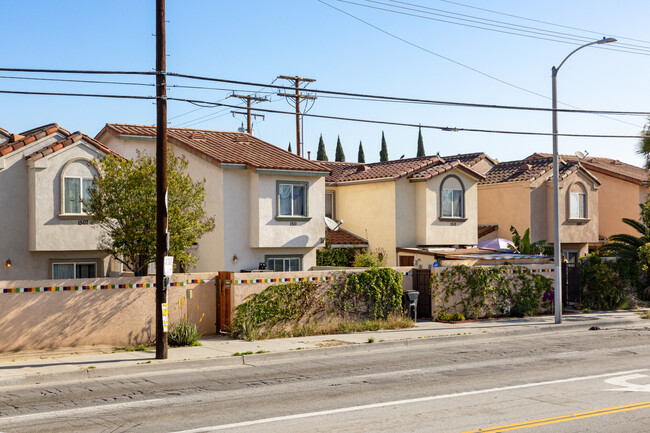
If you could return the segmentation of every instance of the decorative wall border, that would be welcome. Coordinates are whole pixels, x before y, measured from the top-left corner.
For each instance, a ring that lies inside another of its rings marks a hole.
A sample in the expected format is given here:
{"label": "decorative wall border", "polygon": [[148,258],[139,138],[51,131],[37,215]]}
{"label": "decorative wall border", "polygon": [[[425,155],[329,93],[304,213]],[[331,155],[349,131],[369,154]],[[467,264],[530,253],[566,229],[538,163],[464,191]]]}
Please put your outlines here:
{"label": "decorative wall border", "polygon": [[[313,281],[329,281],[342,280],[346,278],[347,274],[339,276],[308,277],[282,278],[251,279],[244,279],[232,280],[232,284],[249,284],[272,283],[302,282]],[[403,276],[407,276],[412,274],[412,272],[400,272]]]}
{"label": "decorative wall border", "polygon": [[[49,292],[72,291],[106,290],[113,289],[140,288],[156,288],[156,283],[136,283],[134,284],[115,284],[93,285],[60,286],[37,287],[17,288],[4,288],[0,289],[0,294],[9,293],[36,293]],[[190,279],[183,282],[174,282],[170,283],[170,287],[176,287],[183,286],[190,284],[214,283],[216,279]]]}
{"label": "decorative wall border", "polygon": [[[449,267],[449,268],[438,271],[432,270],[431,273],[433,275],[439,275],[448,272],[452,273],[455,277],[459,275],[459,273],[452,270],[453,268]],[[543,269],[530,269],[526,268],[532,273],[555,273],[555,268]],[[502,269],[501,272],[506,274],[524,273],[516,269]]]}

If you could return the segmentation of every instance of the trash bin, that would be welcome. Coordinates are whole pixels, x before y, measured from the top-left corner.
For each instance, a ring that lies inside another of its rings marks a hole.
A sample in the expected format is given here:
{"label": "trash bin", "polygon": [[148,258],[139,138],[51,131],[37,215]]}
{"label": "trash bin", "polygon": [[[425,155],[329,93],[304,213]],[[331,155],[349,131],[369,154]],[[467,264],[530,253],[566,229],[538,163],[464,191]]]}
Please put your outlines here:
{"label": "trash bin", "polygon": [[403,300],[403,304],[407,312],[408,317],[413,320],[417,320],[417,304],[419,293],[418,291],[414,291],[408,290],[410,291],[404,291]]}

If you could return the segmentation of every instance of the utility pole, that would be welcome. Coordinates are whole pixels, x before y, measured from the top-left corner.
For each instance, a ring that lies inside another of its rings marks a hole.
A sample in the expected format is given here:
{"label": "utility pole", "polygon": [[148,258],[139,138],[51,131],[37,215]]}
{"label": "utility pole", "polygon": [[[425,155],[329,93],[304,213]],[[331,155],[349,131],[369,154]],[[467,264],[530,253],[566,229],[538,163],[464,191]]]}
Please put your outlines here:
{"label": "utility pole", "polygon": [[254,96],[250,95],[239,95],[234,93],[228,97],[236,97],[246,101],[247,109],[246,113],[231,111],[231,113],[236,114],[245,114],[247,117],[247,132],[252,135],[252,124],[251,122],[253,116],[255,118],[260,117],[264,120],[264,115],[254,114],[251,113],[251,101],[260,102],[268,101],[268,99]]}
{"label": "utility pole", "polygon": [[291,98],[295,99],[296,121],[296,153],[298,156],[302,156],[302,146],[300,120],[301,116],[300,109],[300,103],[301,99],[310,100],[315,100],[316,96],[301,94],[300,91],[300,84],[303,82],[309,83],[317,81],[314,79],[304,78],[297,76],[292,77],[288,76],[278,76],[277,79],[284,79],[293,82],[293,86],[295,87],[295,94],[282,93],[278,93],[279,96],[283,96],[287,98]]}
{"label": "utility pole", "polygon": [[167,330],[163,321],[163,306],[167,312],[167,293],[166,280],[164,274],[164,262],[168,247],[167,220],[167,191],[168,187],[167,174],[167,107],[166,84],[166,50],[165,27],[165,0],[156,0],[156,104],[157,112],[156,145],[156,192],[157,196],[156,205],[157,212],[156,225],[156,306],[155,321],[156,333],[156,359],[168,359],[167,340]]}

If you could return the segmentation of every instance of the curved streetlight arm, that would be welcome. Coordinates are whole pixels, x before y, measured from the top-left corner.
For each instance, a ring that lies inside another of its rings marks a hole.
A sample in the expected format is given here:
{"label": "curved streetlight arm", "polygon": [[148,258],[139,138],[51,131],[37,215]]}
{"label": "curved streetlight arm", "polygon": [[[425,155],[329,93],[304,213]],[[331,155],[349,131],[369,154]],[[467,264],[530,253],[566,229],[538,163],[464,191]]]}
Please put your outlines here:
{"label": "curved streetlight arm", "polygon": [[562,321],[562,259],[560,231],[559,189],[559,168],[557,114],[557,93],[556,89],[557,73],[569,57],[579,50],[591,45],[608,43],[617,41],[613,38],[603,38],[603,39],[585,44],[577,48],[564,58],[558,67],[552,67],[552,124],[553,146],[553,179],[554,233],[554,301],[555,323],[559,325]]}
{"label": "curved streetlight arm", "polygon": [[608,43],[615,42],[618,40],[614,38],[607,38],[603,37],[603,39],[591,42],[583,45],[577,48],[567,55],[558,67],[553,67],[552,70],[552,75],[555,76],[559,70],[566,61],[572,55],[576,52],[585,47],[597,44],[603,44]]}

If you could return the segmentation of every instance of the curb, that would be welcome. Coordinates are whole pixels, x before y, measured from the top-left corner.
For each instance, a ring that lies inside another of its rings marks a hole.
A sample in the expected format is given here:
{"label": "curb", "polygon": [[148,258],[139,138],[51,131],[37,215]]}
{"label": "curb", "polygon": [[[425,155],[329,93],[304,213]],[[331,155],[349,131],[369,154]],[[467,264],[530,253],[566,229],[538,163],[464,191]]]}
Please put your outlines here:
{"label": "curb", "polygon": [[343,356],[350,353],[387,351],[391,349],[427,346],[449,341],[465,340],[470,341],[486,337],[496,338],[544,333],[558,333],[575,331],[581,329],[587,331],[592,326],[597,326],[602,330],[631,326],[648,328],[640,319],[618,320],[594,320],[587,323],[571,323],[535,325],[527,325],[518,329],[487,332],[476,331],[460,335],[456,332],[445,335],[437,335],[370,343],[355,343],[332,347],[307,347],[302,350],[293,350],[236,356],[221,356],[190,360],[175,360],[135,359],[126,365],[117,365],[94,369],[81,368],[77,371],[37,373],[5,378],[0,378],[0,388],[35,385],[48,385],[65,382],[113,378],[137,375],[144,377],[150,375],[157,375],[173,370],[174,374],[190,371],[194,372],[240,366],[251,366],[261,363],[272,363],[293,360],[303,360],[314,357],[333,356]]}

